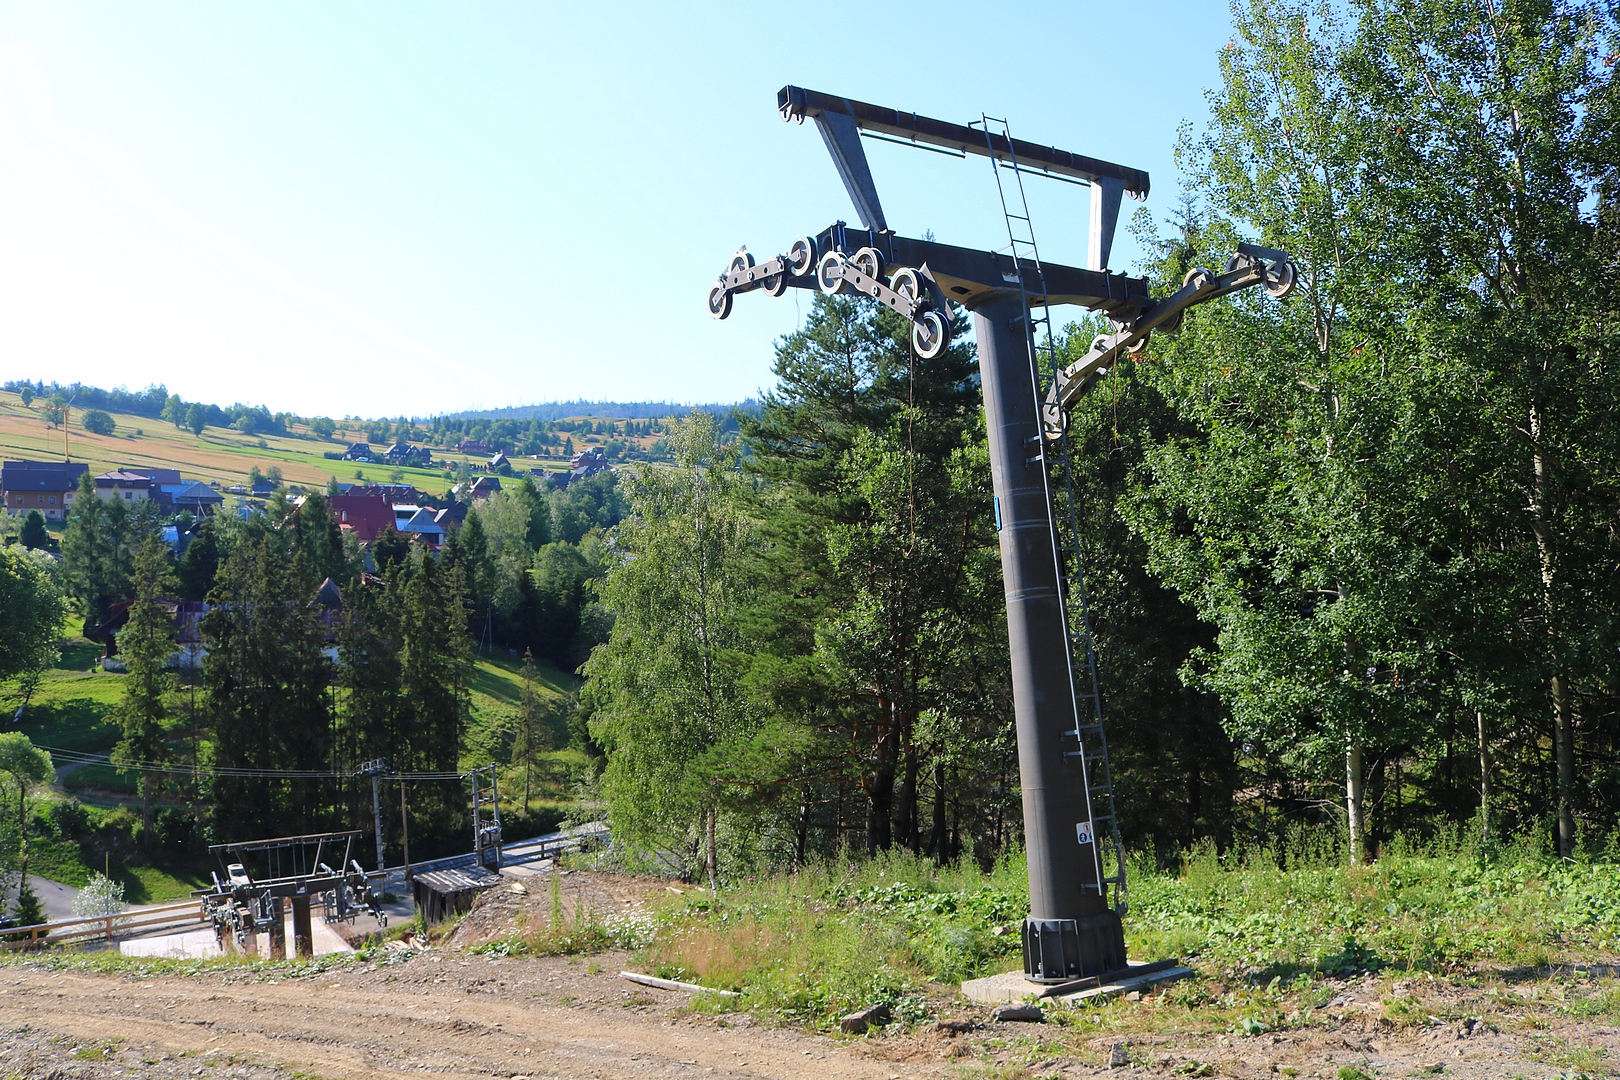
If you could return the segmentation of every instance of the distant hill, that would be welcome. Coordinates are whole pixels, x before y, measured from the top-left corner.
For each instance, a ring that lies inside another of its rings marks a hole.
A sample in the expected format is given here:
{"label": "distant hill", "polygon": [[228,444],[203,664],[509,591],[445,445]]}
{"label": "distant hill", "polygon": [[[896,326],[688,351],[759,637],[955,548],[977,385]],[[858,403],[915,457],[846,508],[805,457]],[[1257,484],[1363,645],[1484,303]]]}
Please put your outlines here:
{"label": "distant hill", "polygon": [[580,401],[550,402],[490,409],[477,409],[412,418],[416,422],[430,422],[434,419],[535,419],[545,421],[576,417],[611,419],[659,419],[675,416],[682,416],[691,411],[698,410],[724,415],[736,410],[746,413],[756,413],[761,406],[757,399],[750,398],[737,403],[682,404],[667,402],[602,402]]}

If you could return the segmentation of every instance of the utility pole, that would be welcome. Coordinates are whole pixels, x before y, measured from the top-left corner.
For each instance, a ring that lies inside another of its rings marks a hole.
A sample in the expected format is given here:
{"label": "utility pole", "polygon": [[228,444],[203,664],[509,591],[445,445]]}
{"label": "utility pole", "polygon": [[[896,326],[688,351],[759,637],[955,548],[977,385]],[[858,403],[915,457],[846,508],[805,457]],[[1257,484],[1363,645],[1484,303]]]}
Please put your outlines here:
{"label": "utility pole", "polygon": [[406,804],[406,782],[401,778],[401,812],[404,858],[404,877],[408,886],[411,880],[411,870],[409,853],[408,820]]}
{"label": "utility pole", "polygon": [[376,848],[376,868],[380,871],[386,867],[385,860],[380,805],[379,782],[381,777],[391,771],[388,759],[380,758],[363,763],[354,775],[370,776],[373,798],[374,824],[374,832]]}

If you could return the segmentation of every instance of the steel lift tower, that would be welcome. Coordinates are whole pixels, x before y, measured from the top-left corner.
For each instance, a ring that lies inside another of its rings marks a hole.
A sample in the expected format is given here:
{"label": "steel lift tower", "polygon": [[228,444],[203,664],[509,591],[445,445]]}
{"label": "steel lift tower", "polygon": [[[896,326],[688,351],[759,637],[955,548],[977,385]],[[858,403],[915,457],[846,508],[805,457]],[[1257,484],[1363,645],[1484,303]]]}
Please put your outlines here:
{"label": "steel lift tower", "polygon": [[[972,313],[980,369],[1005,591],[1031,905],[1023,926],[1025,977],[1048,985],[1108,975],[1127,967],[1122,928],[1126,887],[1073,508],[1070,483],[1066,411],[1124,355],[1140,353],[1154,330],[1175,333],[1187,308],[1254,285],[1281,299],[1294,287],[1295,269],[1287,253],[1241,243],[1221,273],[1195,268],[1169,297],[1150,296],[1147,280],[1106,270],[1123,195],[1146,198],[1150,182],[1146,172],[1012,138],[1007,122],[986,117],[962,126],[791,86],[778,92],[777,110],[790,123],[814,120],[862,222],[860,230],[839,222],[762,261],[740,250],[707,295],[710,315],[724,319],[736,294],[759,290],[778,297],[791,287],[869,295],[910,320],[912,347],[920,360],[938,357],[954,334],[952,302]],[[862,145],[862,137],[991,160],[1008,230],[1008,247],[985,252],[899,236],[888,228]],[[1089,269],[1041,261],[1022,184],[1031,175],[1090,186]],[[1105,314],[1115,331],[1097,337],[1081,359],[1062,365],[1053,343],[1050,309],[1065,304]]]}

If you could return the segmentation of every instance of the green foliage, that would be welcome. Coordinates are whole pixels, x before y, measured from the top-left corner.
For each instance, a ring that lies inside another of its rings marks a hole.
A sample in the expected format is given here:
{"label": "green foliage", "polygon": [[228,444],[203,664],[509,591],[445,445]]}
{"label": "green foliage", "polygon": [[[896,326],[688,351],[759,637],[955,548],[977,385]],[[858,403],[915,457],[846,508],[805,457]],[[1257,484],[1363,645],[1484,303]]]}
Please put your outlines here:
{"label": "green foliage", "polygon": [[101,498],[97,495],[94,480],[88,472],[81,476],[62,540],[63,568],[69,590],[83,607],[87,631],[104,620],[110,605],[128,596],[130,587],[132,523],[130,512],[122,500]]}
{"label": "green foliage", "polygon": [[699,835],[711,882],[716,875],[715,818],[722,808],[748,798],[763,779],[748,748],[761,735],[760,714],[749,705],[740,683],[736,657],[743,639],[738,614],[744,600],[740,555],[753,541],[743,502],[744,483],[729,452],[717,445],[713,418],[694,412],[678,429],[678,469],[636,469],[626,482],[633,514],[617,531],[617,559],[601,588],[605,600],[617,614],[613,637],[594,654],[584,670],[594,681],[592,736],[610,752],[605,788],[616,827],[631,841],[673,846]]}
{"label": "green foliage", "polygon": [[111,435],[116,428],[116,424],[110,414],[100,409],[89,409],[82,414],[81,423],[84,429],[88,432],[99,435]]}
{"label": "green foliage", "polygon": [[24,887],[29,864],[28,827],[28,794],[31,789],[54,778],[55,773],[50,756],[46,751],[36,748],[28,738],[19,731],[0,732],[0,777],[16,796],[17,849],[16,867],[24,876]]}
{"label": "green foliage", "polygon": [[[207,717],[214,736],[214,764],[237,769],[325,770],[331,738],[327,665],[321,651],[324,632],[317,610],[308,604],[320,582],[287,534],[255,521],[223,561],[212,598],[217,605],[204,617],[202,629],[208,652],[203,664]],[[319,788],[306,779],[216,774],[211,784],[214,801],[229,810],[233,831],[249,835],[285,835],[309,830],[308,811]]]}
{"label": "green foliage", "polygon": [[922,1019],[918,993],[927,980],[954,981],[1006,969],[1020,951],[1018,927],[1028,903],[1022,860],[1011,860],[985,875],[973,865],[940,868],[906,854],[893,854],[858,864],[817,864],[797,873],[737,884],[715,899],[697,892],[665,909],[646,956],[659,974],[742,991],[744,1006],[768,1010],[786,1019],[821,1024],[855,1008],[882,1003]]}
{"label": "green foliage", "polygon": [[66,613],[65,600],[56,579],[55,564],[43,552],[37,553],[12,547],[0,548],[0,681],[14,678],[35,679],[57,659],[59,629]]}
{"label": "green foliage", "polygon": [[124,911],[126,906],[124,898],[125,887],[123,883],[114,881],[99,873],[93,873],[89,881],[74,896],[73,909],[75,917],[93,917],[119,914]]}
{"label": "green foliage", "polygon": [[19,886],[18,896],[12,910],[12,916],[20,927],[33,926],[43,924],[46,920],[45,912],[42,904],[29,881],[24,877]]}
{"label": "green foliage", "polygon": [[158,536],[146,536],[134,558],[133,583],[135,593],[127,607],[128,620],[116,640],[127,669],[123,699],[115,715],[123,736],[109,758],[121,771],[139,770],[145,838],[151,839],[154,799],[162,783],[161,775],[148,770],[146,766],[161,766],[170,756],[163,726],[171,714],[169,699],[177,686],[167,667],[176,648],[174,622],[163,600],[173,594],[177,580],[172,570],[169,549]]}
{"label": "green foliage", "polygon": [[36,510],[30,510],[24,521],[19,537],[19,541],[26,549],[36,550],[48,547],[50,540],[43,516]]}

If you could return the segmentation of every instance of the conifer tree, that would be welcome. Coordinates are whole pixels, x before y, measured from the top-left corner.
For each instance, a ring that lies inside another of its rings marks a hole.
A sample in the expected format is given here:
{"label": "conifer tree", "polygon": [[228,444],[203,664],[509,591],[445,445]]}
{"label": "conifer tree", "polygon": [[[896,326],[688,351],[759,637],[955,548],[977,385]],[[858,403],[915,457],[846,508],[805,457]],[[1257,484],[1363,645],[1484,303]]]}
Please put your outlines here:
{"label": "conifer tree", "polygon": [[135,554],[133,580],[135,593],[128,608],[128,621],[115,639],[127,669],[123,697],[114,714],[123,735],[111,754],[110,762],[121,771],[137,770],[142,807],[142,842],[150,844],[155,838],[153,827],[154,799],[161,782],[160,774],[140,766],[147,763],[163,764],[170,756],[163,723],[171,717],[170,698],[175,689],[175,677],[167,670],[175,648],[175,624],[163,601],[172,597],[177,585],[166,544],[151,535],[143,541]]}

